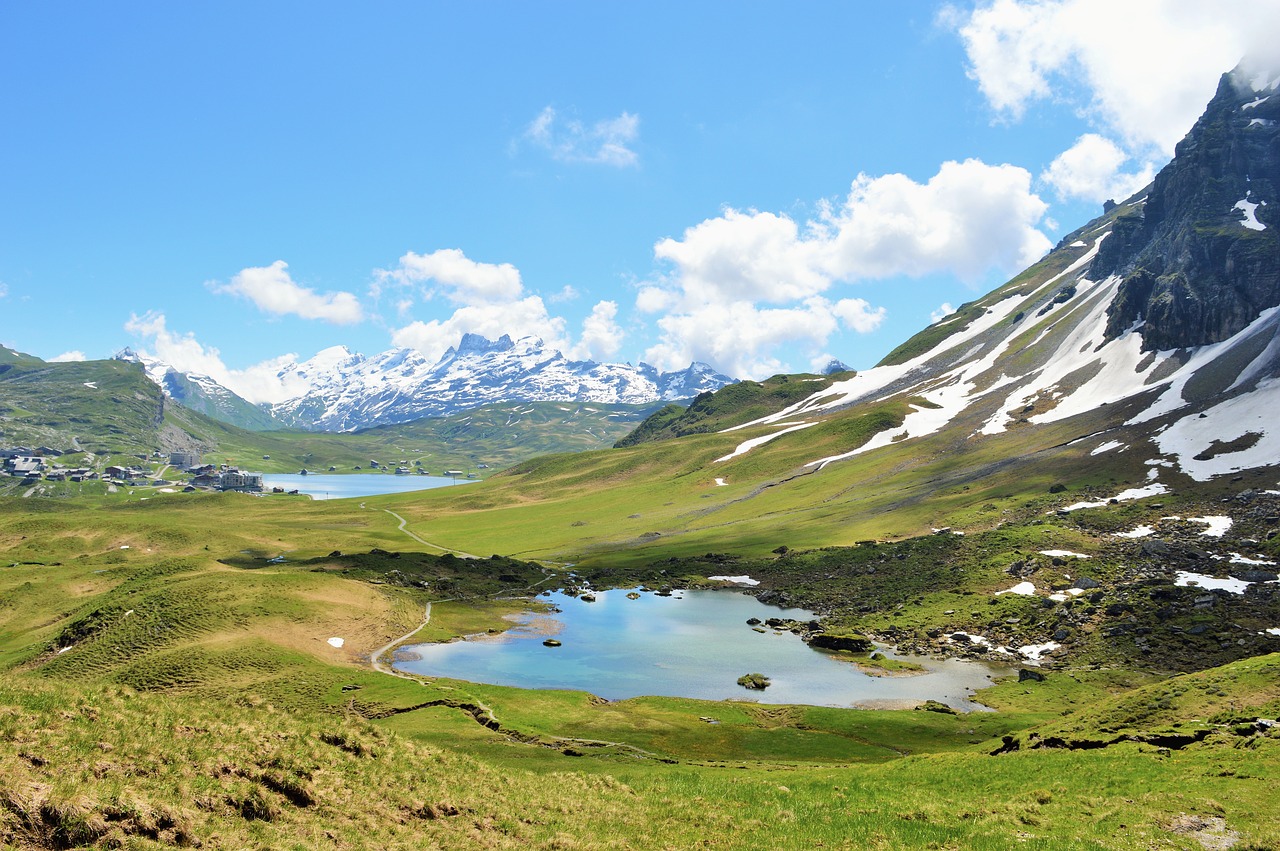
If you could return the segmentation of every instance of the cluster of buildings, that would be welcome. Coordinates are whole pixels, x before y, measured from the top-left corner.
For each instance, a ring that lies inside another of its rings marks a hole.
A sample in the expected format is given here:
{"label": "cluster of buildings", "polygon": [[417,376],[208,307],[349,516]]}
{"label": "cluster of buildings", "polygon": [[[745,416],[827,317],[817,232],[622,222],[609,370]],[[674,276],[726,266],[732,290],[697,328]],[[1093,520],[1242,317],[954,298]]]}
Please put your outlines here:
{"label": "cluster of buildings", "polygon": [[192,476],[190,486],[197,488],[207,488],[224,491],[259,492],[263,491],[263,474],[250,472],[226,465],[203,465],[185,470]]}
{"label": "cluster of buildings", "polygon": [[[99,472],[89,467],[70,467],[60,464],[55,460],[65,453],[48,447],[31,448],[17,447],[13,448],[0,448],[0,471],[7,475],[32,483],[42,480],[79,482],[100,479],[117,484],[167,485],[172,483],[160,478],[149,468],[132,464],[128,466],[112,465]],[[191,475],[191,488],[207,488],[226,491],[259,492],[263,490],[263,474],[244,471],[229,465],[200,465],[200,455],[190,452],[175,452],[168,455],[169,465]],[[165,458],[157,453],[156,460]]]}
{"label": "cluster of buildings", "polygon": [[77,482],[99,478],[98,473],[87,467],[69,467],[60,464],[53,459],[60,457],[63,453],[45,446],[34,449],[24,447],[0,449],[3,472],[9,476],[21,478],[28,483],[41,480]]}

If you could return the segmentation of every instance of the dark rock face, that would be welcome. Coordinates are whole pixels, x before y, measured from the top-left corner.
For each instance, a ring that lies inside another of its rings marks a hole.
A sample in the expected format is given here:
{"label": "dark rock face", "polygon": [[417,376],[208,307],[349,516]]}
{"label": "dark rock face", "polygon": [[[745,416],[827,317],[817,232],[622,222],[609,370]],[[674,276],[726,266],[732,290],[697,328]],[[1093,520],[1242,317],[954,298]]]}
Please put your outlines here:
{"label": "dark rock face", "polygon": [[[1117,216],[1090,269],[1089,277],[1096,280],[1116,273],[1125,277],[1108,312],[1107,337],[1116,337],[1137,323],[1147,350],[1167,350],[1211,344],[1235,335],[1269,307],[1280,305],[1280,91],[1256,91],[1240,68],[1223,76],[1215,96],[1188,135],[1178,144],[1174,160],[1157,175],[1140,210]],[[1248,213],[1236,206],[1242,200],[1255,205],[1253,216],[1265,229],[1247,228]]]}

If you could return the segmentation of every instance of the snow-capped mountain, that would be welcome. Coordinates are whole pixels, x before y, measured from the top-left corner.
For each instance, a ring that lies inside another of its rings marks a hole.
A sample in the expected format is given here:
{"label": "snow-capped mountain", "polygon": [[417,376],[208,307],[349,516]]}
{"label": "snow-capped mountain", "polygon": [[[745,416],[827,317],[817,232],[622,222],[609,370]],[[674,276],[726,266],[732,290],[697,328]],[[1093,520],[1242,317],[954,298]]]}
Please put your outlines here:
{"label": "snow-capped mountain", "polygon": [[268,408],[275,418],[286,425],[328,431],[344,431],[435,416],[498,401],[569,401],[607,403],[639,403],[685,398],[732,383],[732,379],[697,363],[682,371],[663,374],[650,365],[610,364],[570,360],[535,337],[490,339],[467,333],[456,347],[452,347],[434,364],[415,350],[399,347],[368,358],[340,346],[326,349],[304,363],[289,365],[279,373],[281,380],[304,383],[306,392]]}
{"label": "snow-capped mountain", "polygon": [[[306,388],[287,400],[255,407],[206,376],[184,375],[158,361],[127,350],[117,357],[143,363],[149,377],[173,398],[210,415],[251,428],[293,427],[322,431],[344,431],[439,416],[493,402],[565,401],[636,404],[688,398],[734,381],[697,362],[678,372],[661,372],[649,365],[611,364],[571,360],[533,336],[514,341],[507,335],[495,340],[468,333],[434,364],[413,348],[396,348],[368,358],[341,345],[325,349],[306,361],[287,364],[276,375],[285,386]],[[252,409],[267,425],[248,425],[236,400]]]}
{"label": "snow-capped mountain", "polygon": [[902,421],[838,452],[812,458],[806,466],[813,472],[891,445],[918,458],[939,453],[990,452],[997,446],[1024,452],[1084,451],[1084,457],[1131,452],[1145,468],[1146,491],[1160,493],[1162,470],[1177,471],[1197,481],[1280,463],[1280,194],[1280,77],[1249,79],[1238,70],[1224,76],[1209,107],[1150,186],[1066,238],[1044,259],[999,289],[945,317],[903,344],[876,366],[785,409],[736,428],[749,429],[738,452],[722,460],[761,450],[778,437],[891,400],[909,403]]}

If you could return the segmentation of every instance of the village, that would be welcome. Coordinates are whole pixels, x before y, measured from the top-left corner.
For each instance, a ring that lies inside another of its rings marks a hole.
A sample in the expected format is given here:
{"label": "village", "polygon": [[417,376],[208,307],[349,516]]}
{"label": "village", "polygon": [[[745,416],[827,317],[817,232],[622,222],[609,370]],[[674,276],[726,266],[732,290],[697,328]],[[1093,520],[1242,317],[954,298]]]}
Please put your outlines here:
{"label": "village", "polygon": [[[80,466],[65,465],[58,460],[71,453],[41,445],[35,448],[27,447],[0,448],[0,475],[20,479],[22,485],[35,486],[42,482],[72,482],[101,481],[109,487],[180,487],[185,492],[204,491],[261,493],[265,491],[264,474],[245,470],[229,462],[219,464],[203,463],[199,453],[182,451],[166,453],[156,450],[150,456],[134,455],[137,462],[124,466],[113,464],[99,470],[82,464],[87,460],[91,462],[93,456],[77,455]],[[412,462],[403,461],[393,469],[374,459],[369,459],[367,471],[405,475],[431,475],[420,460]],[[478,474],[446,469],[441,475],[451,478],[476,479]],[[300,475],[310,475],[316,472],[303,467],[298,471]],[[272,493],[287,493],[283,488],[274,487]],[[362,472],[362,465],[354,465],[353,472]],[[329,473],[337,473],[337,466],[327,467]],[[478,468],[485,469],[488,465],[479,463]],[[263,461],[270,461],[270,456],[263,455]]]}

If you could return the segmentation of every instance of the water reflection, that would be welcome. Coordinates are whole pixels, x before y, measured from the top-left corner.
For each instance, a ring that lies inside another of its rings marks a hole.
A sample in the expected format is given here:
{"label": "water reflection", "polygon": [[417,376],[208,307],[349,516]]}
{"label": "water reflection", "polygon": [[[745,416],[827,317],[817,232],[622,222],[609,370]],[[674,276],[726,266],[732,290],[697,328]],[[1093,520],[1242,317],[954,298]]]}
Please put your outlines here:
{"label": "water reflection", "polygon": [[[922,664],[927,672],[913,676],[869,676],[841,656],[812,649],[792,633],[756,632],[744,622],[750,617],[813,620],[813,612],[767,606],[750,596],[726,591],[686,591],[670,598],[647,593],[632,601],[623,589],[597,593],[594,603],[557,593],[549,599],[561,612],[518,616],[517,626],[501,636],[476,636],[461,642],[412,646],[396,666],[414,673],[517,687],[583,690],[612,700],[648,695],[838,706],[885,706],[934,699],[959,709],[976,709],[971,693],[1012,670],[974,662],[888,655]],[[773,683],[765,691],[746,691],[735,681],[748,672],[764,673]],[[553,636],[562,646],[546,647],[542,640]]]}

